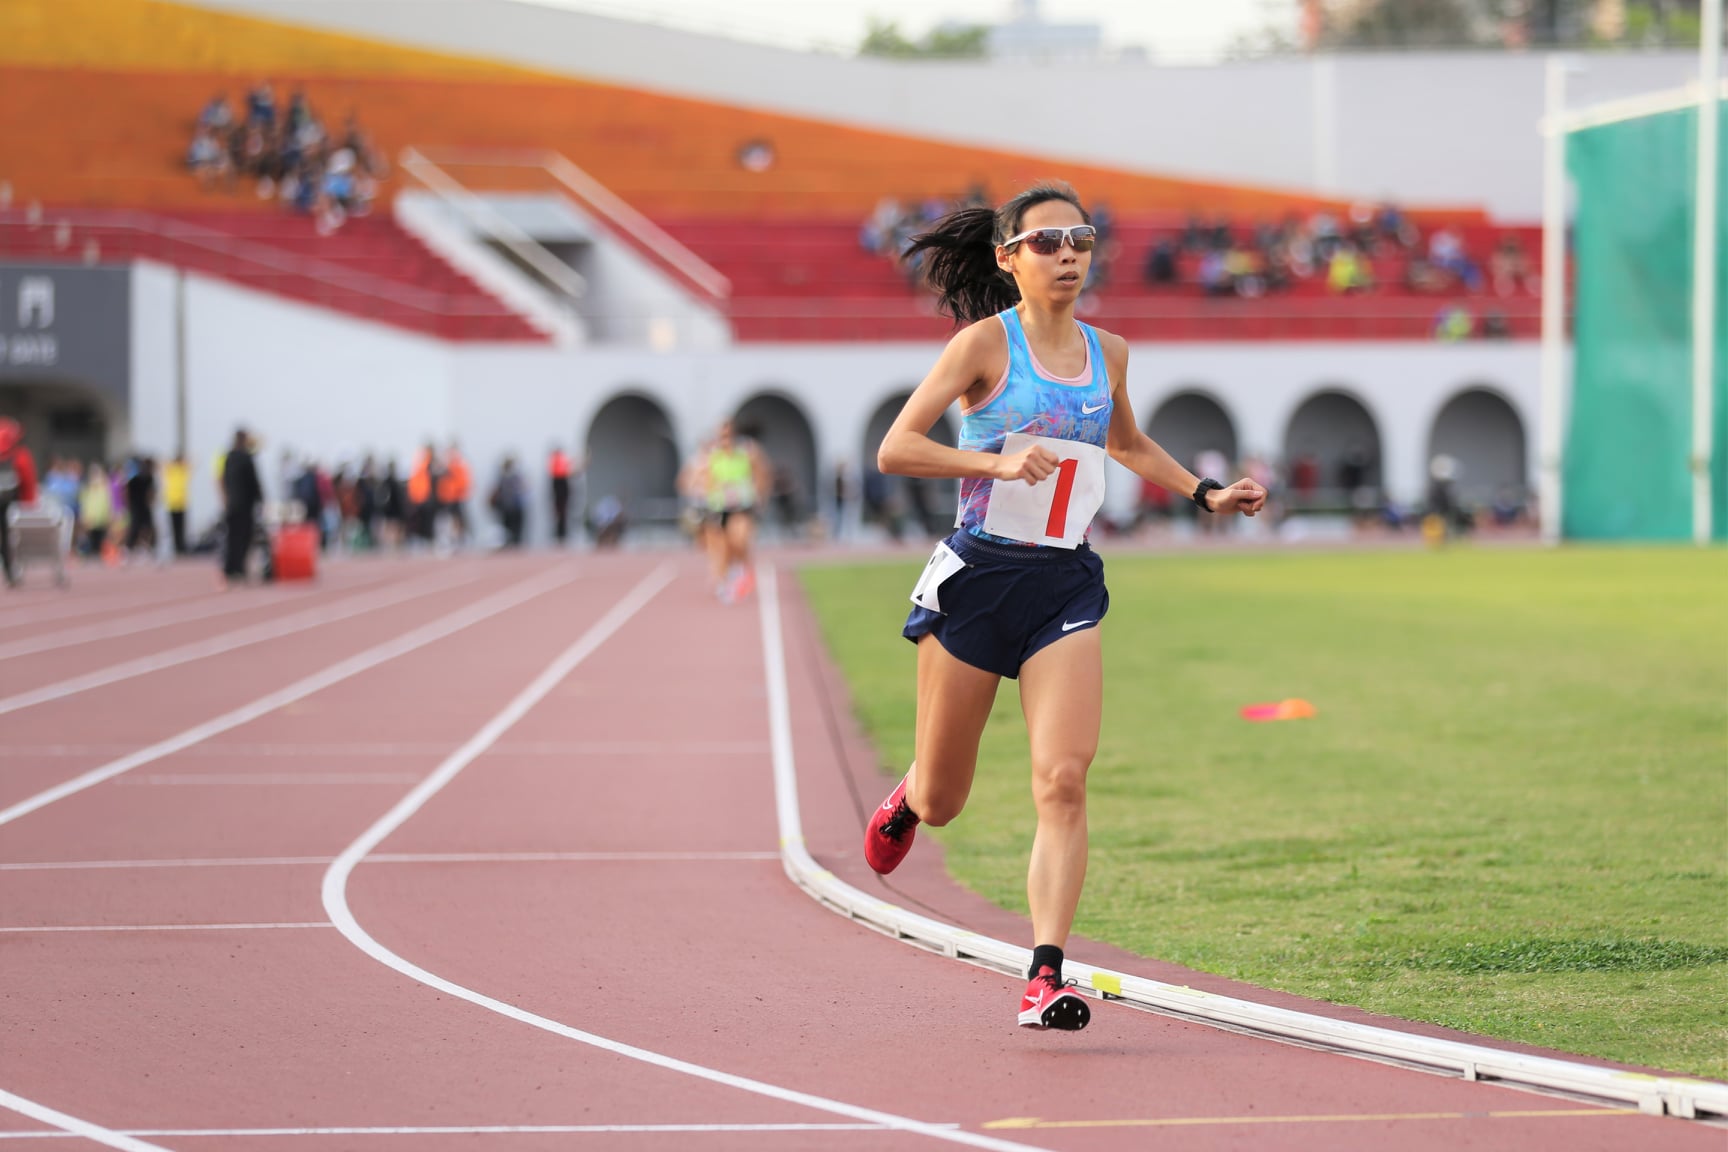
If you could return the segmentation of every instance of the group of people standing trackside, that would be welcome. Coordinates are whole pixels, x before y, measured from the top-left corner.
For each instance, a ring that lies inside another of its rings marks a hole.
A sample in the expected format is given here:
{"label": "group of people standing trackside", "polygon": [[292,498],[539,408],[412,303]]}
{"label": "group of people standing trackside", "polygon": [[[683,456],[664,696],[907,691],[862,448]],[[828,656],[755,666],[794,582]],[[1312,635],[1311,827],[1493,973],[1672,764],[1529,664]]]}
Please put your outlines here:
{"label": "group of people standing trackside", "polygon": [[[1031,1028],[1082,1029],[1091,1009],[1062,977],[1063,953],[1077,910],[1087,864],[1086,779],[1100,737],[1103,677],[1100,626],[1110,606],[1101,562],[1086,540],[1103,498],[1106,459],[1194,503],[1204,515],[1257,514],[1266,491],[1251,478],[1229,484],[1194,476],[1141,430],[1128,401],[1126,340],[1075,320],[1098,235],[1077,194],[1065,184],[1040,184],[993,210],[977,206],[952,213],[911,243],[946,311],[962,326],[898,415],[878,450],[881,472],[921,478],[960,479],[960,527],[937,547],[916,586],[902,635],[918,646],[914,763],[866,825],[863,854],[874,871],[888,874],[903,860],[918,824],[945,825],[960,813],[971,789],[983,730],[1002,677],[1017,678],[1030,745],[1036,829],[1031,849],[1027,889],[1035,944],[1017,1022]],[[945,447],[928,435],[938,418],[957,401],[962,413],[959,447]]]}

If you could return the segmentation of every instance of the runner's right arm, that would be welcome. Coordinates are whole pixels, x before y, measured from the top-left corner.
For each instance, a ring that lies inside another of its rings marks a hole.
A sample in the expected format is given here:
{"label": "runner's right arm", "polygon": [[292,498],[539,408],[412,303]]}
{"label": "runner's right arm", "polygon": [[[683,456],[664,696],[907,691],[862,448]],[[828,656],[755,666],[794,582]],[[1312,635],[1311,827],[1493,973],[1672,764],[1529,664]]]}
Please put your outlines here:
{"label": "runner's right arm", "polygon": [[983,390],[994,386],[1007,361],[1006,335],[1000,323],[991,317],[966,327],[949,342],[935,366],[915,390],[884,437],[878,453],[878,467],[883,473],[925,478],[964,478],[1023,479],[1033,484],[1053,473],[1060,461],[1045,448],[1034,446],[1009,456],[948,447],[930,439],[928,432],[947,409],[964,397],[983,398]]}

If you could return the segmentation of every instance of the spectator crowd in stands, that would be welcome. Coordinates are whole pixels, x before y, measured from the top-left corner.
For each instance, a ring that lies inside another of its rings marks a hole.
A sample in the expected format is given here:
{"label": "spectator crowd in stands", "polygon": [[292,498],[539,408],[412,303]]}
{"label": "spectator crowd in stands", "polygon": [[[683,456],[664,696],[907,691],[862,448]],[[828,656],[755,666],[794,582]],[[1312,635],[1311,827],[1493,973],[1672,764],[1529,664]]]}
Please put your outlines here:
{"label": "spectator crowd in stands", "polygon": [[368,139],[352,111],[337,134],[316,113],[304,91],[295,91],[284,108],[279,108],[273,86],[265,80],[249,91],[238,113],[225,93],[218,93],[199,113],[185,161],[204,186],[234,189],[242,179],[250,180],[260,199],[275,198],[295,211],[312,216],[321,234],[332,232],[349,217],[367,214],[376,195],[378,181],[387,175],[387,164]]}
{"label": "spectator crowd in stands", "polygon": [[[1338,297],[1375,293],[1439,297],[1540,295],[1540,284],[1532,262],[1516,234],[1502,234],[1488,253],[1470,252],[1458,228],[1443,223],[1425,235],[1396,204],[1362,205],[1340,216],[1332,212],[1290,213],[1276,223],[1264,219],[1248,227],[1226,216],[1190,215],[1183,226],[1158,232],[1140,257],[1142,282],[1149,290],[1196,291],[1210,297],[1258,298],[1292,291],[1309,282]],[[860,229],[860,244],[867,250],[898,261],[910,240],[954,208],[989,203],[981,189],[955,201],[937,196],[914,201],[884,198]],[[1111,282],[1111,266],[1122,253],[1116,220],[1106,205],[1091,210],[1099,235],[1086,290],[1095,294]],[[1489,312],[1479,327],[1470,309],[1456,305],[1440,309],[1433,334],[1442,340],[1505,335],[1504,318]],[[905,261],[909,281],[917,285],[922,270],[915,261]]]}
{"label": "spectator crowd in stands", "polygon": [[[1153,286],[1191,282],[1183,274],[1185,264],[1193,270],[1192,282],[1208,295],[1256,297],[1320,278],[1334,294],[1356,294],[1394,285],[1416,294],[1480,293],[1487,286],[1482,261],[1468,252],[1458,230],[1442,224],[1424,239],[1412,221],[1396,205],[1358,206],[1343,220],[1329,211],[1287,215],[1281,223],[1260,222],[1247,229],[1222,216],[1209,220],[1192,215],[1179,234],[1158,239],[1147,254],[1144,279]],[[1503,296],[1539,290],[1517,237],[1504,236],[1486,260],[1494,293]],[[1392,275],[1377,275],[1377,262]]]}

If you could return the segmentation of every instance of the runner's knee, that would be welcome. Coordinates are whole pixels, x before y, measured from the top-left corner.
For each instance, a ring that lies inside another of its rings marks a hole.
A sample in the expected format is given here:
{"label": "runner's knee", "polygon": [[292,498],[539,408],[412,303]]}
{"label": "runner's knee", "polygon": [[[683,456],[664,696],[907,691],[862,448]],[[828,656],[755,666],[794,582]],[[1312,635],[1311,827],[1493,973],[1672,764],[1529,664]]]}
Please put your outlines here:
{"label": "runner's knee", "polygon": [[1034,766],[1033,789],[1035,803],[1040,812],[1063,813],[1084,813],[1089,759],[1077,756],[1069,756]]}
{"label": "runner's knee", "polygon": [[908,798],[908,802],[921,821],[929,826],[940,827],[946,825],[959,815],[965,804],[967,796],[964,790],[927,785],[915,778],[912,793]]}

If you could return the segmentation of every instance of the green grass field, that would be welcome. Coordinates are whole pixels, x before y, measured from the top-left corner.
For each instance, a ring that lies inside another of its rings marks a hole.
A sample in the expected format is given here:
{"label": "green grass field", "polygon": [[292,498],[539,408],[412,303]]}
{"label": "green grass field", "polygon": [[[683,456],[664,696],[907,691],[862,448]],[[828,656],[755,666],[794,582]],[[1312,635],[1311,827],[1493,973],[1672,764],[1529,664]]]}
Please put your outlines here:
{"label": "green grass field", "polygon": [[[1269,987],[1493,1036],[1719,1079],[1728,1077],[1728,551],[1677,549],[1490,550],[1465,547],[1442,552],[1109,555],[1105,725],[1090,783],[1091,867],[1075,930],[1140,953]],[[807,569],[801,574],[891,781],[911,758],[915,650],[897,635],[923,555],[900,563]],[[1024,870],[1033,828],[1025,737],[1015,686],[1006,681],[987,731],[970,807],[939,835],[957,880],[1005,907],[1025,911]],[[1314,702],[1316,718],[1255,725],[1238,717],[1240,706],[1290,697]]]}

